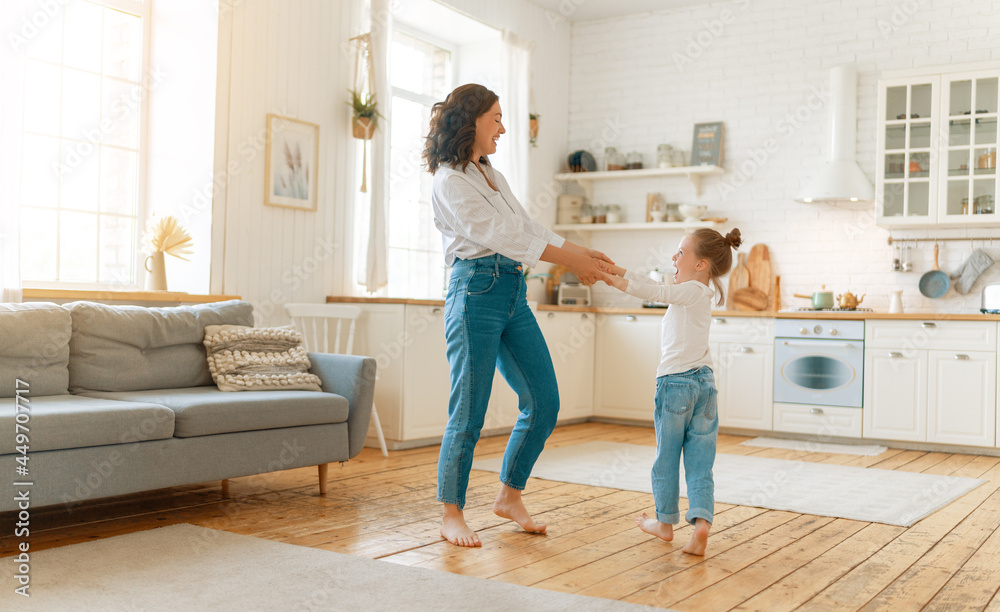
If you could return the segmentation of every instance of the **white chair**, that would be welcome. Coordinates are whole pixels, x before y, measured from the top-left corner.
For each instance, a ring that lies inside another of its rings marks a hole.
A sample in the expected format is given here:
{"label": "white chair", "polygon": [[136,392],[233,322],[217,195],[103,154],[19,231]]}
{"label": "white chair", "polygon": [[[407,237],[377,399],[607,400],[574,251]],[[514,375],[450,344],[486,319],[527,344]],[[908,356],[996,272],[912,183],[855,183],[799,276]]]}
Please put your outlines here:
{"label": "white chair", "polygon": [[[362,312],[358,306],[331,304],[285,304],[285,311],[291,317],[293,325],[303,334],[307,351],[353,355],[353,344],[357,319]],[[388,457],[387,447],[377,411],[373,402],[372,411],[372,419],[383,456]],[[335,336],[332,352],[330,348],[331,327],[335,327]],[[342,340],[344,330],[346,322],[346,338]]]}

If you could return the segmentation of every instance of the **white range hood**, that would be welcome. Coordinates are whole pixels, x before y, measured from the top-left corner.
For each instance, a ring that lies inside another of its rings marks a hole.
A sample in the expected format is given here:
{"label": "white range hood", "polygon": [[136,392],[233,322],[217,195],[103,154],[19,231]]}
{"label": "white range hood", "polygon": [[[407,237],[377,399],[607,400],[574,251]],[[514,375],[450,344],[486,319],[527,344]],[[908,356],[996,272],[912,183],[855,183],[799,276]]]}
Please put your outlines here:
{"label": "white range hood", "polygon": [[818,175],[796,199],[804,203],[839,201],[870,201],[874,199],[874,188],[856,162],[856,122],[857,88],[855,67],[850,64],[831,68],[830,83],[831,117],[831,144],[829,160]]}

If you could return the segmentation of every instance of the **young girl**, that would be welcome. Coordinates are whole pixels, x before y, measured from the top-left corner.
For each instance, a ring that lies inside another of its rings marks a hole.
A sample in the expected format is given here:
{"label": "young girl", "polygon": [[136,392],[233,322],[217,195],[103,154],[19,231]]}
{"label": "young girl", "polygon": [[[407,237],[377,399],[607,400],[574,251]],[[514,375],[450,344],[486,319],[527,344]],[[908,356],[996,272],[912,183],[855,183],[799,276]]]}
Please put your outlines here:
{"label": "young girl", "polygon": [[679,522],[679,477],[680,459],[683,452],[689,507],[685,519],[696,527],[690,541],[682,550],[686,553],[704,556],[714,511],[714,484],[712,470],[715,458],[718,427],[717,396],[708,341],[711,316],[713,283],[720,307],[725,299],[719,277],[729,272],[732,264],[732,250],[741,246],[740,230],[734,229],[724,237],[713,229],[703,228],[685,236],[672,260],[675,268],[674,285],[654,283],[619,266],[605,265],[604,282],[633,296],[669,304],[661,324],[661,359],[657,372],[654,419],[658,452],[651,473],[656,513],[655,519],[643,513],[635,519],[638,527],[645,532],[670,542],[673,538],[673,525]]}

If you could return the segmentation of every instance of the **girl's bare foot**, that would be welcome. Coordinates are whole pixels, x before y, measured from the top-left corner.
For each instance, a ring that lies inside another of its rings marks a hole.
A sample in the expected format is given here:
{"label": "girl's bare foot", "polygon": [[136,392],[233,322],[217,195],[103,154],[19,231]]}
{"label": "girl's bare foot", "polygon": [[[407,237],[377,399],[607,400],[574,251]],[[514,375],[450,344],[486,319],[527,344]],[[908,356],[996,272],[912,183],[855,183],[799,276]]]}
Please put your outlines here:
{"label": "girl's bare foot", "polygon": [[454,545],[465,547],[481,547],[481,542],[476,533],[470,529],[465,521],[463,511],[453,504],[444,504],[443,523],[440,532],[442,536]]}
{"label": "girl's bare foot", "polygon": [[545,534],[547,530],[546,524],[537,523],[532,520],[521,498],[521,491],[502,484],[501,489],[493,505],[493,511],[497,516],[513,520],[529,533]]}
{"label": "girl's bare foot", "polygon": [[637,516],[635,520],[638,527],[644,532],[662,539],[668,542],[672,541],[673,537],[673,530],[672,525],[661,522],[654,518],[649,517],[644,511],[640,516]]}
{"label": "girl's bare foot", "polygon": [[701,556],[705,554],[711,523],[704,519],[696,518],[695,528],[689,542],[682,550],[685,553]]}

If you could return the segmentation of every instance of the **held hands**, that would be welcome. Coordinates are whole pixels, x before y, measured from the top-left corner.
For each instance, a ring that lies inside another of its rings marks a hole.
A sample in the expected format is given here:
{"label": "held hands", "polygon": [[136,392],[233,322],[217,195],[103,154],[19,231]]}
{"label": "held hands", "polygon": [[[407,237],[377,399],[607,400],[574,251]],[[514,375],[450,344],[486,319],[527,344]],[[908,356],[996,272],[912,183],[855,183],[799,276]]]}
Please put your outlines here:
{"label": "held hands", "polygon": [[605,272],[602,272],[602,276],[601,280],[607,284],[621,291],[625,291],[629,282],[621,276]]}

